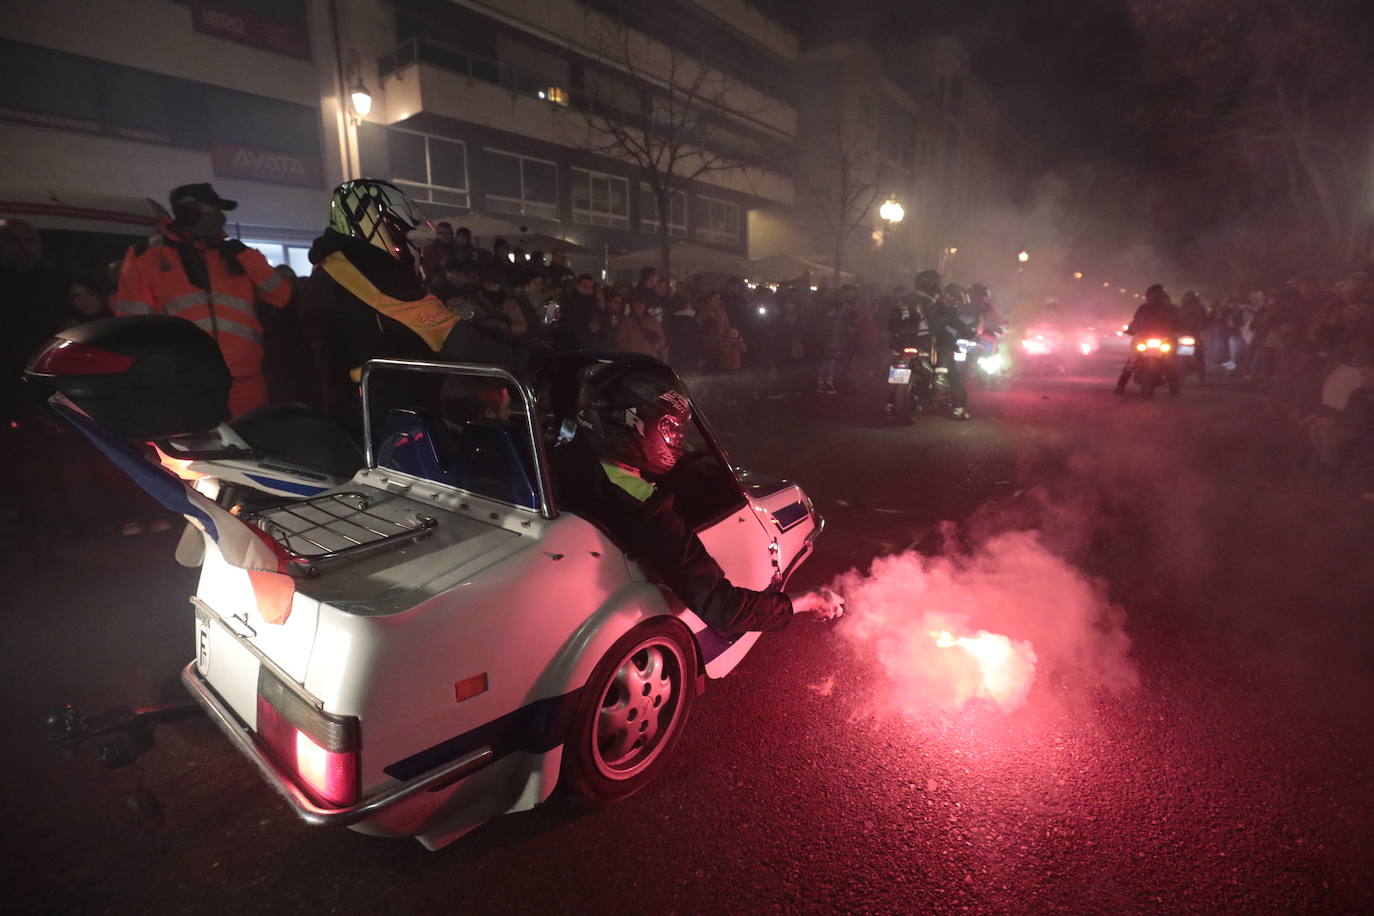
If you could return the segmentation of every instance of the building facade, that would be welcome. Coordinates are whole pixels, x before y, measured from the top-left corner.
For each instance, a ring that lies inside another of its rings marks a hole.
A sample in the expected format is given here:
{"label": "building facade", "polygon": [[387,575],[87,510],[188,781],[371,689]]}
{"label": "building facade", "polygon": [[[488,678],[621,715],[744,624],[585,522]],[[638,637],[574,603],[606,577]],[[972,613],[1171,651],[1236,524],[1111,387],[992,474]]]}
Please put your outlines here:
{"label": "building facade", "polygon": [[[863,42],[849,41],[808,49],[801,56],[797,83],[807,102],[800,115],[796,178],[798,190],[795,214],[798,230],[793,246],[813,255],[818,261],[871,280],[891,279],[912,259],[912,224],[920,215],[917,208],[916,143],[921,130],[921,105],[886,75],[880,54]],[[899,222],[882,218],[882,205],[891,199],[906,211]]]}
{"label": "building facade", "polygon": [[[329,189],[349,176],[387,177],[408,190],[434,220],[502,222],[610,253],[655,245],[660,217],[673,235],[742,255],[750,251],[750,211],[792,204],[794,189],[781,155],[796,135],[791,75],[798,54],[796,37],[743,0],[666,0],[651,7],[623,0],[199,0],[124,0],[117,4],[51,0],[10,11],[0,29],[0,154],[0,213],[24,215],[50,231],[146,234],[171,186],[210,179],[222,195],[241,201],[229,228],[279,261],[305,269],[305,248],[327,220]],[[701,149],[723,151],[750,166],[703,173],[660,214],[634,163],[607,146],[586,117],[590,99],[612,95],[631,120],[655,118],[663,91],[654,63],[672,60],[693,71],[713,73],[712,111],[700,120]],[[360,87],[371,96],[370,110],[360,114],[349,98]]]}

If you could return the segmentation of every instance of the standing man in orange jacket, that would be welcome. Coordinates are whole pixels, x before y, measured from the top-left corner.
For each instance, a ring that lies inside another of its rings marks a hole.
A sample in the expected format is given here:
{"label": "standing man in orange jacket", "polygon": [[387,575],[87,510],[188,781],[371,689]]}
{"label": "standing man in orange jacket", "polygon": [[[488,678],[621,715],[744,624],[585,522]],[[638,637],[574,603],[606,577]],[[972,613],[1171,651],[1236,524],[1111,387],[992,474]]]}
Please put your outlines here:
{"label": "standing man in orange jacket", "polygon": [[262,330],[254,312],[254,296],[277,308],[288,304],[292,286],[273,270],[261,253],[225,236],[225,212],[238,206],[235,201],[220,198],[208,182],[181,186],[170,192],[173,217],[163,223],[160,233],[130,248],[123,261],[114,308],[117,315],[166,314],[190,320],[215,338],[233,378],[229,406],[232,417],[268,402],[267,386],[262,371]]}

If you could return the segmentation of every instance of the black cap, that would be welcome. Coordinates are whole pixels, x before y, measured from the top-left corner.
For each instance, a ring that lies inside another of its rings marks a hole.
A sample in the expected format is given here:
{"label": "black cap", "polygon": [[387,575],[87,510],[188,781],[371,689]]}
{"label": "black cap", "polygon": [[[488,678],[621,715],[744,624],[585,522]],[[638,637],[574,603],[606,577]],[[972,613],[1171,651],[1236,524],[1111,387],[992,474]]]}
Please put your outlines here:
{"label": "black cap", "polygon": [[196,202],[212,206],[224,211],[234,210],[237,206],[237,201],[220,198],[214,190],[210,183],[197,183],[180,186],[172,190],[169,197],[173,209],[185,203]]}

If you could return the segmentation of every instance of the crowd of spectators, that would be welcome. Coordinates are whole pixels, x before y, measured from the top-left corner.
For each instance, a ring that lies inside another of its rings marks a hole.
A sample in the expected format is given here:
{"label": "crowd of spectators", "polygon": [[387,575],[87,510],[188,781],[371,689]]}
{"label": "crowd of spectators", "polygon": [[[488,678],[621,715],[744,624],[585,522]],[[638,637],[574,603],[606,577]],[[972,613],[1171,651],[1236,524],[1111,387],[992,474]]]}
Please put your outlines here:
{"label": "crowd of spectators", "polygon": [[[751,400],[849,392],[879,403],[890,352],[884,329],[887,317],[904,291],[828,285],[824,278],[756,285],[737,278],[691,276],[676,284],[649,266],[620,283],[604,283],[589,273],[575,273],[564,252],[525,251],[496,238],[488,249],[477,245],[468,230],[439,223],[436,239],[421,249],[419,263],[427,288],[463,319],[497,336],[520,355],[545,345],[627,351],[662,359],[678,371],[704,406],[729,408]],[[1184,318],[1205,342],[1206,369],[1265,387],[1274,415],[1303,429],[1321,468],[1338,474],[1371,450],[1374,439],[1374,284],[1367,273],[1355,273],[1331,289],[1306,275],[1283,286],[1242,296],[1184,301]],[[110,485],[87,454],[57,444],[23,396],[22,365],[46,338],[61,328],[107,316],[120,264],[94,265],[81,275],[61,276],[46,266],[41,234],[22,219],[0,219],[0,414],[0,437],[8,470],[3,476],[0,529],[36,512],[35,494],[43,493],[45,513],[81,526],[92,522],[85,484]],[[300,281],[286,265],[276,268],[294,290],[286,308],[257,308],[263,331],[263,368],[272,401],[323,405],[311,364],[311,340],[300,319]],[[146,499],[121,487],[124,531],[133,534],[164,523]]]}
{"label": "crowd of spectators", "polygon": [[1374,359],[1374,286],[1369,271],[1354,272],[1333,287],[1324,286],[1315,275],[1303,275],[1281,286],[1225,298],[1197,299],[1184,316],[1205,342],[1208,369],[1248,381],[1266,391],[1268,408],[1276,419],[1305,433],[1299,440],[1311,444],[1307,456],[1323,474],[1352,479],[1362,491],[1374,491]]}

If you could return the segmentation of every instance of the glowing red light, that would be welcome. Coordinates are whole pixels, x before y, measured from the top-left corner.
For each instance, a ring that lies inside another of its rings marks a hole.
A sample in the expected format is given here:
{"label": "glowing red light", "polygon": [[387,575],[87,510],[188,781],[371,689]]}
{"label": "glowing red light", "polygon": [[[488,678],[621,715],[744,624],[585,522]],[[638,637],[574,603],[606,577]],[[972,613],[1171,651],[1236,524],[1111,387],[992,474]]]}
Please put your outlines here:
{"label": "glowing red light", "polygon": [[133,366],[136,360],[132,357],[113,353],[66,339],[54,339],[32,362],[31,371],[37,374],[60,376],[104,374],[122,374]]}

